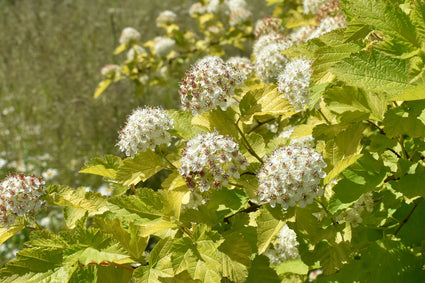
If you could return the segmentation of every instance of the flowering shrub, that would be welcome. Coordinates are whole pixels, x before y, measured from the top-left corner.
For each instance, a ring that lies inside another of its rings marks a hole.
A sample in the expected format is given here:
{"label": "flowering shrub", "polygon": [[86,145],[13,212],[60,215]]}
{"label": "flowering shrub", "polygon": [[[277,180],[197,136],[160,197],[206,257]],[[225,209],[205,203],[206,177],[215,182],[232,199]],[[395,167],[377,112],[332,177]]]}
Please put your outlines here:
{"label": "flowering shrub", "polygon": [[[421,2],[341,0],[340,5],[329,1],[273,1],[280,20],[271,20],[260,29],[251,58],[256,67],[243,74],[239,65],[222,60],[224,42],[239,45],[242,33],[254,30],[246,24],[238,30],[222,21],[238,8],[250,9],[243,1],[218,1],[210,0],[192,6],[190,14],[198,20],[204,36],[182,33],[173,20],[157,20],[177,46],[158,56],[155,39],[142,45],[148,49],[120,65],[119,79],[127,78],[148,83],[154,74],[166,66],[164,73],[178,73],[182,79],[180,86],[181,110],[164,110],[147,107],[135,111],[121,132],[118,144],[127,157],[108,155],[88,161],[79,172],[102,176],[110,190],[102,195],[85,189],[51,185],[40,199],[49,205],[63,207],[66,226],[58,235],[24,219],[25,213],[17,212],[12,193],[4,194],[4,214],[15,219],[0,230],[3,241],[22,229],[32,230],[30,242],[0,272],[0,279],[5,282],[45,280],[101,282],[113,279],[119,282],[275,282],[316,280],[320,282],[414,282],[424,277],[424,234],[419,231],[425,223],[425,205],[422,181],[425,175],[425,113],[424,76],[425,5]],[[129,31],[118,52],[136,47],[140,38]],[[178,69],[183,62],[197,62],[185,72]],[[99,86],[110,83],[116,78],[108,77]],[[192,45],[203,50],[191,50]]]}

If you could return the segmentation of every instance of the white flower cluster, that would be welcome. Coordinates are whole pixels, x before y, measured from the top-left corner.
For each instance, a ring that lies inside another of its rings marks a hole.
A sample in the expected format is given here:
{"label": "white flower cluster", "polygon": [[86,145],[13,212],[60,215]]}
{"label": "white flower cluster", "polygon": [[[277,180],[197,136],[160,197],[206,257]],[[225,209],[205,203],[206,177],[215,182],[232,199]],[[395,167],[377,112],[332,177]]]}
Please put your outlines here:
{"label": "white flower cluster", "polygon": [[312,135],[305,135],[307,136],[300,137],[296,139],[292,139],[290,142],[290,145],[302,147],[314,148],[315,144],[315,143],[314,139]]}
{"label": "white flower cluster", "polygon": [[103,78],[108,79],[112,79],[119,75],[121,72],[121,68],[119,65],[113,64],[108,64],[101,69],[101,74]]}
{"label": "white flower cluster", "polygon": [[311,148],[294,145],[278,147],[271,155],[267,157],[258,174],[259,186],[258,196],[260,201],[268,201],[274,207],[277,203],[281,205],[284,210],[297,204],[301,207],[305,207],[308,204],[312,203],[314,198],[323,194],[323,189],[319,186],[321,179],[325,177],[326,173],[321,169],[327,166],[321,155]]}
{"label": "white flower cluster", "polygon": [[230,26],[235,26],[240,23],[246,22],[247,21],[251,18],[252,14],[253,13],[249,10],[245,8],[239,8],[230,12],[229,21]]}
{"label": "white flower cluster", "polygon": [[243,84],[243,77],[239,71],[230,64],[225,63],[221,58],[213,56],[208,56],[197,61],[193,67],[187,72],[185,77],[180,86],[180,96],[182,104],[184,110],[188,111],[192,111],[193,114],[200,114],[204,111],[206,112],[215,109],[219,106],[225,111],[232,103],[231,98],[237,86]]}
{"label": "white flower cluster", "polygon": [[296,259],[300,257],[297,246],[299,245],[297,240],[295,231],[291,229],[285,224],[283,227],[275,237],[271,244],[267,249],[264,254],[269,257],[271,265],[276,266],[286,261]]}
{"label": "white flower cluster", "polygon": [[246,159],[239,151],[239,145],[230,137],[220,135],[216,132],[213,133],[206,133],[200,134],[188,141],[187,145],[182,152],[181,166],[179,172],[185,180],[188,187],[192,190],[197,188],[202,192],[207,191],[211,188],[219,188],[228,184],[229,177],[240,178],[239,170],[245,170],[248,163]]}
{"label": "white flower cluster", "polygon": [[139,56],[141,54],[146,53],[146,50],[142,47],[138,45],[134,45],[136,46],[132,46],[127,53],[127,60],[133,60]]}
{"label": "white flower cluster", "polygon": [[34,216],[41,208],[44,202],[40,200],[40,196],[46,191],[43,186],[44,182],[41,178],[21,174],[13,174],[4,179],[0,184],[0,220],[5,227],[8,227],[14,224],[17,217]]}
{"label": "white flower cluster", "polygon": [[313,71],[311,67],[312,61],[308,59],[301,58],[290,62],[286,65],[285,70],[279,75],[278,80],[278,90],[283,93],[283,97],[287,99],[297,112],[304,111],[309,103],[309,97],[310,91],[309,87],[310,83],[310,79]]}
{"label": "white flower cluster", "polygon": [[321,7],[327,0],[303,0],[303,10],[305,14],[318,14],[319,11]]}
{"label": "white flower cluster", "polygon": [[202,14],[206,13],[206,7],[200,3],[199,2],[192,4],[193,5],[189,8],[189,12],[190,16],[194,17],[196,15]]}
{"label": "white flower cluster", "polygon": [[244,78],[245,79],[251,75],[254,69],[254,66],[248,58],[244,57],[234,56],[235,57],[231,57],[225,62],[229,64],[230,64],[240,71],[241,74]]}
{"label": "white flower cluster", "polygon": [[254,31],[255,38],[258,40],[261,36],[266,35],[272,33],[282,33],[284,32],[284,28],[281,19],[276,17],[266,17],[261,20],[257,21]]}
{"label": "white flower cluster", "polygon": [[256,40],[253,46],[253,55],[257,57],[268,45],[273,44],[279,44],[286,45],[290,46],[290,44],[283,34],[273,32],[265,35],[263,35]]}
{"label": "white flower cluster", "polygon": [[163,109],[147,107],[145,108],[140,108],[135,110],[129,117],[126,124],[120,132],[118,145],[121,151],[125,153],[128,156],[134,157],[139,152],[144,152],[148,149],[155,150],[156,145],[167,144],[171,141],[171,135],[166,131],[173,128],[173,121]]}
{"label": "white flower cluster", "polygon": [[292,41],[283,41],[279,43],[271,43],[261,50],[256,54],[255,63],[255,69],[260,80],[264,82],[274,82],[277,78],[280,73],[284,70],[287,63],[289,60],[287,55],[281,54],[283,50],[288,48],[292,45]]}
{"label": "white flower cluster", "polygon": [[316,28],[317,27],[313,25],[309,25],[307,26],[303,26],[299,28],[293,32],[289,35],[290,40],[294,42],[294,45],[297,45],[306,41],[314,31]]}
{"label": "white flower cluster", "polygon": [[373,211],[374,205],[374,201],[372,196],[372,192],[368,192],[364,194],[353,204],[353,206],[342,213],[336,217],[336,221],[340,223],[346,221],[344,222],[349,222],[354,227],[358,226],[363,220],[361,216],[361,215],[364,211],[371,212]]}
{"label": "white flower cluster", "polygon": [[141,36],[139,32],[135,29],[131,27],[127,27],[123,29],[121,34],[120,37],[119,41],[121,45],[129,45],[129,44],[137,42],[140,38]]}
{"label": "white flower cluster", "polygon": [[160,27],[164,25],[167,25],[175,23],[177,20],[177,16],[174,12],[167,10],[162,12],[161,12],[157,18],[156,19],[156,23],[157,27]]}
{"label": "white flower cluster", "polygon": [[176,44],[175,40],[170,38],[164,37],[157,37],[154,39],[155,43],[154,49],[156,54],[160,57],[165,57],[174,49]]}

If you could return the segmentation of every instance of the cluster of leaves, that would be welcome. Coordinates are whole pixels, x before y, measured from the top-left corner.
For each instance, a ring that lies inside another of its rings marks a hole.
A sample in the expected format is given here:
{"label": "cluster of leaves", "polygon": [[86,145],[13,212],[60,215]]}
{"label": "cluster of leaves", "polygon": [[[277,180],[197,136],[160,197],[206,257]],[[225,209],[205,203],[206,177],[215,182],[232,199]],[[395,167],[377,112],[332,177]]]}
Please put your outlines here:
{"label": "cluster of leaves", "polygon": [[[64,207],[66,227],[60,234],[35,230],[26,248],[19,252],[17,260],[9,262],[0,272],[0,279],[5,282],[35,282],[44,281],[96,282],[105,278],[123,282],[132,279],[136,282],[278,282],[286,280],[305,282],[310,272],[319,268],[324,272],[316,280],[326,282],[413,282],[424,277],[425,228],[425,191],[421,182],[425,176],[425,101],[424,80],[425,4],[419,1],[410,2],[375,0],[343,0],[341,4],[349,23],[346,29],[334,31],[284,51],[287,55],[296,56],[302,55],[314,59],[309,109],[298,114],[272,84],[263,84],[253,77],[236,93],[239,105],[194,116],[180,110],[168,110],[174,122],[174,144],[138,154],[133,158],[124,159],[110,155],[94,159],[85,165],[80,172],[103,176],[113,187],[112,197],[63,186],[49,186],[45,200],[50,204]],[[270,131],[270,125],[277,125],[280,130],[295,125],[291,139],[312,134],[316,141],[316,148],[328,163],[324,196],[304,208],[294,207],[285,210],[255,201],[258,186],[256,175],[264,157],[285,141]],[[231,180],[226,188],[208,192],[208,200],[196,208],[186,207],[191,193],[179,173],[180,153],[187,140],[202,131],[211,132],[215,130],[236,140],[250,165],[238,180]],[[264,253],[285,223],[296,232],[300,257],[273,267]],[[368,192],[373,197],[373,211],[363,212],[360,224],[340,220],[342,215]],[[23,224],[1,230],[0,240],[4,241],[18,231],[25,228]],[[162,177],[161,188],[146,188],[150,179]]]}

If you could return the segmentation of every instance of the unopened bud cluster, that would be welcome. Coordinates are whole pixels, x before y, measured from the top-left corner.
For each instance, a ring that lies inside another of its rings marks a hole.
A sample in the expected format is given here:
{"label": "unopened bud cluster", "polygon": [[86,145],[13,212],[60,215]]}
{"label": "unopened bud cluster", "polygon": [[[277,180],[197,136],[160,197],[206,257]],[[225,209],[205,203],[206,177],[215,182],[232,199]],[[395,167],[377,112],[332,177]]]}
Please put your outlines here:
{"label": "unopened bud cluster", "polygon": [[119,41],[121,45],[128,45],[134,43],[135,43],[139,40],[141,36],[139,32],[135,29],[131,27],[127,27],[123,29],[121,34],[120,37]]}
{"label": "unopened bud cluster", "polygon": [[289,102],[293,106],[297,112],[304,111],[306,107],[309,103],[309,97],[310,91],[309,87],[310,83],[310,79],[313,71],[311,67],[312,61],[307,59],[301,58],[290,62],[286,65],[285,70],[279,75],[278,80],[278,89]]}
{"label": "unopened bud cluster", "polygon": [[197,188],[202,192],[212,189],[219,188],[228,184],[229,177],[240,178],[239,170],[245,170],[248,164],[246,158],[242,156],[239,150],[239,146],[231,137],[223,136],[215,132],[213,133],[206,133],[200,134],[188,141],[187,145],[182,152],[181,166],[179,172],[185,180],[188,187],[192,190]]}
{"label": "unopened bud cluster", "polygon": [[299,245],[297,240],[295,231],[291,229],[285,224],[283,227],[275,237],[271,244],[267,249],[264,254],[269,257],[271,265],[276,266],[286,261],[296,259],[300,257],[297,246]]}
{"label": "unopened bud cluster", "polygon": [[187,111],[191,111],[194,115],[209,111],[215,109],[219,106],[222,110],[226,110],[231,104],[231,98],[234,94],[235,88],[243,83],[243,77],[239,71],[230,64],[224,62],[221,58],[213,56],[207,56],[197,62],[190,70],[186,72],[186,76],[180,86],[180,96],[183,109]]}
{"label": "unopened bud cluster", "polygon": [[44,181],[40,178],[32,176],[28,176],[23,174],[13,174],[4,179],[0,184],[0,219],[3,225],[7,227],[14,224],[17,217],[31,216],[35,216],[36,214],[41,208],[44,203],[39,197],[45,192],[44,186],[43,188]]}
{"label": "unopened bud cluster", "polygon": [[311,148],[294,145],[278,147],[271,155],[267,157],[257,176],[259,181],[258,197],[260,201],[265,201],[269,202],[273,208],[276,203],[281,205],[284,210],[297,204],[301,207],[305,207],[308,204],[312,203],[314,198],[323,194],[323,189],[319,186],[322,178],[326,177],[326,173],[321,169],[327,166],[321,155]]}
{"label": "unopened bud cluster", "polygon": [[126,124],[120,132],[118,145],[121,151],[125,153],[128,156],[134,157],[138,152],[145,152],[148,148],[155,151],[155,147],[162,144],[168,144],[171,139],[171,135],[167,130],[173,129],[173,121],[163,109],[146,107],[148,108],[140,108],[135,110],[129,117]]}
{"label": "unopened bud cluster", "polygon": [[373,211],[374,205],[374,201],[372,196],[372,192],[368,192],[364,194],[353,204],[353,206],[342,213],[336,217],[336,221],[340,223],[346,221],[344,222],[349,222],[354,227],[358,226],[363,220],[361,216],[361,215],[364,211],[371,212]]}

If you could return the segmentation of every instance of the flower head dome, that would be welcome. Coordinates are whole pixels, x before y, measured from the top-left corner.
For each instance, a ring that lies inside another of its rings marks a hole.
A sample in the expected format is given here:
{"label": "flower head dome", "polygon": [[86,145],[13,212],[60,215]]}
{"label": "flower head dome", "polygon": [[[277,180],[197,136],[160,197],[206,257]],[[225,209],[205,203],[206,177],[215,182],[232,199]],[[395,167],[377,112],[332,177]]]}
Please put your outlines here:
{"label": "flower head dome", "polygon": [[313,149],[308,147],[303,147],[296,145],[278,147],[271,155],[267,157],[258,174],[259,186],[258,195],[260,201],[269,201],[273,208],[278,202],[284,210],[297,204],[301,207],[304,207],[312,202],[315,197],[323,194],[323,190],[319,185],[321,181],[327,174],[321,169],[327,166],[323,160],[322,156]]}
{"label": "flower head dome", "polygon": [[232,104],[231,98],[234,94],[235,88],[243,83],[243,77],[239,71],[230,64],[225,63],[221,58],[213,56],[207,56],[196,62],[194,66],[186,73],[186,77],[182,82],[180,86],[180,96],[182,104],[184,110],[190,111],[194,114],[200,114],[215,109],[219,106],[224,110],[226,110],[228,106]]}
{"label": "flower head dome", "polygon": [[185,180],[188,187],[193,190],[197,188],[202,192],[207,191],[211,188],[219,188],[227,185],[229,177],[240,178],[239,170],[245,170],[247,165],[247,160],[239,151],[239,146],[232,138],[220,135],[216,132],[212,133],[200,134],[188,141],[187,145],[182,152],[181,166],[179,172]]}
{"label": "flower head dome", "polygon": [[268,45],[257,54],[255,60],[255,69],[261,81],[266,82],[274,82],[278,76],[284,69],[289,60],[287,55],[281,54],[283,50],[290,47],[293,43],[289,41],[285,41],[281,43],[273,43]]}
{"label": "flower head dome", "polygon": [[279,75],[278,80],[278,89],[297,111],[297,112],[305,110],[306,107],[309,103],[309,97],[310,91],[309,87],[310,83],[310,79],[313,71],[311,67],[312,61],[310,60],[301,58],[290,62],[286,65],[285,70]]}
{"label": "flower head dome", "polygon": [[321,20],[315,30],[311,33],[307,39],[308,40],[312,39],[313,38],[317,38],[321,36],[322,35],[334,30],[343,28],[347,27],[347,23],[345,19],[345,15],[340,14],[333,17],[327,17]]}
{"label": "flower head dome", "polygon": [[329,0],[303,0],[303,8],[304,14],[316,14],[320,11],[319,10],[324,3],[328,1]]}
{"label": "flower head dome", "polygon": [[44,202],[40,200],[40,196],[46,191],[43,186],[44,182],[41,178],[31,176],[27,176],[23,174],[12,174],[2,181],[0,183],[0,220],[5,227],[7,227],[14,224],[17,217],[31,216],[35,216],[44,204]]}
{"label": "flower head dome", "polygon": [[297,246],[299,245],[297,240],[295,231],[291,229],[285,224],[276,236],[275,236],[270,245],[267,249],[264,254],[269,257],[271,265],[276,266],[286,261],[296,259],[300,257]]}
{"label": "flower head dome", "polygon": [[156,54],[160,57],[165,57],[174,49],[176,44],[175,40],[170,38],[164,37],[159,37],[155,38],[155,44],[154,49]]}
{"label": "flower head dome", "polygon": [[278,33],[273,32],[268,34],[260,36],[255,42],[253,46],[253,54],[257,57],[263,50],[267,48],[268,45],[273,44],[280,44],[284,47],[289,47],[293,44],[287,39],[286,39],[285,35]]}
{"label": "flower head dome", "polygon": [[241,8],[231,11],[231,12],[229,16],[229,22],[230,26],[235,26],[241,23],[248,21],[252,15],[251,11],[245,8]]}
{"label": "flower head dome", "polygon": [[282,33],[284,32],[284,28],[282,24],[282,20],[280,18],[274,17],[267,17],[258,21],[256,24],[254,32],[255,36],[256,40],[257,39],[262,36],[271,33]]}
{"label": "flower head dome", "polygon": [[140,38],[141,36],[139,32],[135,29],[131,27],[127,27],[125,28],[124,28],[121,34],[119,41],[121,45],[125,44],[126,45],[137,42]]}
{"label": "flower head dome", "polygon": [[122,151],[128,156],[134,157],[137,153],[146,151],[148,148],[155,151],[155,147],[162,144],[169,144],[171,137],[167,130],[173,129],[173,121],[163,109],[147,107],[148,108],[140,108],[135,110],[129,117],[126,124],[120,132],[118,145],[121,151]]}
{"label": "flower head dome", "polygon": [[156,20],[156,23],[157,27],[160,27],[164,25],[168,25],[176,22],[177,20],[177,15],[173,12],[169,10],[167,10],[160,13]]}

